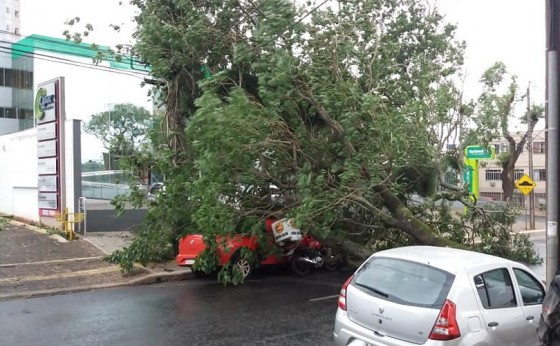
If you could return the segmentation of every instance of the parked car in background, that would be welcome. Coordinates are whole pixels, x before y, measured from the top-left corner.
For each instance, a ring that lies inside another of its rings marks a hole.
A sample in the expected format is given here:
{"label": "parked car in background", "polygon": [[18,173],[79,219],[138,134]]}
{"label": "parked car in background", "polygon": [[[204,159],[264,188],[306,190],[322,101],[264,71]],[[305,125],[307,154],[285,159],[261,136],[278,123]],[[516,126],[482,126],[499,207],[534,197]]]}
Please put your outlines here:
{"label": "parked car in background", "polygon": [[157,198],[158,194],[165,190],[165,187],[163,183],[153,183],[147,190],[146,197],[147,201],[151,203],[155,203]]}
{"label": "parked car in background", "polygon": [[410,345],[499,346],[523,346],[538,345],[537,329],[546,288],[526,266],[506,259],[464,250],[425,246],[411,246],[377,252],[362,264],[354,274],[343,285],[339,297],[334,329],[334,338],[337,346],[406,346]]}

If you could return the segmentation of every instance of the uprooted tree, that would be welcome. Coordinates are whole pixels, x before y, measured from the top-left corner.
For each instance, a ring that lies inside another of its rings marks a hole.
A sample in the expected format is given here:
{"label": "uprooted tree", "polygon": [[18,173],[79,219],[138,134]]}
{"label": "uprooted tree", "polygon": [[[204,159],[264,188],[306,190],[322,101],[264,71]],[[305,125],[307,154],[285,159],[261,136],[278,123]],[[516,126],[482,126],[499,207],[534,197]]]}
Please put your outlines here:
{"label": "uprooted tree", "polygon": [[[229,235],[237,231],[260,232],[263,218],[271,214],[294,217],[298,226],[324,240],[336,240],[357,260],[382,247],[409,244],[465,247],[527,261],[536,260],[528,238],[510,233],[514,215],[506,211],[490,213],[473,205],[464,186],[446,183],[445,174],[461,170],[463,148],[480,135],[467,127],[476,107],[462,100],[461,91],[456,87],[463,61],[463,43],[454,40],[454,27],[444,23],[441,15],[418,0],[366,0],[310,2],[298,9],[288,0],[225,1],[219,0],[179,1],[132,0],[139,8],[134,52],[150,64],[160,102],[166,106],[163,143],[141,153],[142,157],[166,176],[166,191],[147,215],[146,228],[131,247],[111,258],[128,266],[135,260],[145,261],[172,254],[171,244],[183,233],[201,232],[212,249],[216,247],[216,235]],[[447,202],[456,200],[469,206],[467,214],[454,212]],[[216,263],[209,255],[196,264],[208,271]],[[456,152],[444,150],[449,142],[460,144]]]}

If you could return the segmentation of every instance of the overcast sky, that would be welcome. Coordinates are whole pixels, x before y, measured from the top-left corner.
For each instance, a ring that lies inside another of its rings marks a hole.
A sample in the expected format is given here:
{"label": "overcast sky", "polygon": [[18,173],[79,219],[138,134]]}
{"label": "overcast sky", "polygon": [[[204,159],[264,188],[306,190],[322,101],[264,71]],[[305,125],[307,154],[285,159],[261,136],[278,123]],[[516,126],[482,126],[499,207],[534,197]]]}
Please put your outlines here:
{"label": "overcast sky", "polygon": [[[518,76],[520,85],[524,88],[531,82],[532,97],[535,103],[544,104],[545,72],[545,35],[544,12],[545,2],[537,0],[430,0],[435,2],[448,21],[458,25],[458,38],[467,42],[466,59],[465,63],[468,75],[465,88],[466,95],[470,98],[476,98],[478,94],[478,80],[483,71],[496,61],[503,61],[512,73]],[[130,42],[130,34],[134,28],[130,20],[134,13],[134,8],[129,5],[119,6],[119,0],[98,0],[94,1],[72,0],[21,0],[21,34],[39,34],[56,37],[62,37],[62,33],[67,27],[63,24],[66,20],[76,16],[80,17],[83,23],[91,23],[95,29],[92,40],[97,43],[112,45],[124,42]],[[138,100],[130,100],[134,103],[145,104],[145,92],[138,92]],[[118,24],[123,28],[121,33],[115,33],[108,24]],[[114,103],[109,98],[107,104]],[[123,0],[127,5],[129,0]]]}

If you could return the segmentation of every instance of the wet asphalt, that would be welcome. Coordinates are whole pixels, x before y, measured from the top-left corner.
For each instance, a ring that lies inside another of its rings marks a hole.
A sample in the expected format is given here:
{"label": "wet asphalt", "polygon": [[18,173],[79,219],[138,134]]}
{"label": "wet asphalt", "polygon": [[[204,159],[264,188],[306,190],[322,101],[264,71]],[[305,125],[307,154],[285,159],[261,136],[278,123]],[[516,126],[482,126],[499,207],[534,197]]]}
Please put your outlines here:
{"label": "wet asphalt", "polygon": [[309,277],[299,278],[281,270],[279,273],[261,272],[243,285],[236,287],[224,287],[212,278],[194,279],[182,282],[147,286],[118,288],[64,295],[0,302],[0,346],[24,345],[28,346],[61,345],[83,346],[92,345],[128,346],[149,345],[264,345],[277,346],[318,345],[333,346],[332,333],[337,303],[337,295],[343,282],[350,275],[349,271],[311,273]]}

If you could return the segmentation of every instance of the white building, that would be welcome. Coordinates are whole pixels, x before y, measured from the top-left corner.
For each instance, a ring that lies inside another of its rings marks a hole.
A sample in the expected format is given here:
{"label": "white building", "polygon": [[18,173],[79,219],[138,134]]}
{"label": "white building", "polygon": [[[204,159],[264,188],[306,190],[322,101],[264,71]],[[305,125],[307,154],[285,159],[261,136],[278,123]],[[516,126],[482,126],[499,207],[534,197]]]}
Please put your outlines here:
{"label": "white building", "polygon": [[[515,165],[514,179],[517,180],[525,174],[529,175],[536,184],[536,186],[533,191],[535,196],[535,204],[543,206],[546,200],[546,184],[547,176],[545,159],[546,155],[545,130],[535,130],[532,137],[532,146],[533,172],[532,177],[529,171],[529,152],[526,147],[521,154]],[[487,160],[481,165],[479,179],[479,186],[480,196],[489,197],[495,200],[501,200],[503,194],[501,178],[502,167],[499,165],[497,160]],[[508,149],[507,141],[503,140],[499,142],[492,143],[496,150],[496,157]],[[523,204],[524,200],[522,194],[515,190],[518,203]],[[517,133],[512,135],[517,142],[524,133]]]}
{"label": "white building", "polygon": [[20,34],[20,0],[0,0],[0,32],[6,32],[18,35]]}
{"label": "white building", "polygon": [[21,101],[32,96],[33,80],[33,74],[29,59],[26,61],[21,60],[16,64],[14,64],[12,53],[12,43],[20,40],[20,0],[0,0],[0,135],[22,130],[33,126],[32,117],[31,105],[25,102],[21,103]]}

